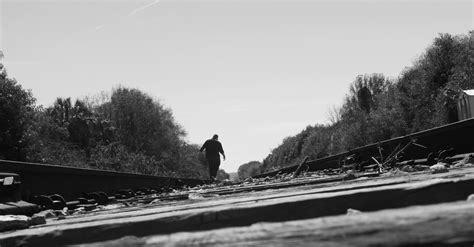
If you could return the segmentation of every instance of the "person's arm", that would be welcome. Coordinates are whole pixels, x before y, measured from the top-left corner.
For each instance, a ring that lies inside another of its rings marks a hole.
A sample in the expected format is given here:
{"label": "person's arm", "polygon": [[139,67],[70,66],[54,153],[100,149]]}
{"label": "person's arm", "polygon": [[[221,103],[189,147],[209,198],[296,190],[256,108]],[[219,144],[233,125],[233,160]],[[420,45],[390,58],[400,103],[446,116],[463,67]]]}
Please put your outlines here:
{"label": "person's arm", "polygon": [[208,142],[207,140],[203,145],[199,151],[202,152],[203,152],[204,149],[206,149]]}
{"label": "person's arm", "polygon": [[222,155],[224,160],[226,159],[226,157],[223,149],[221,144],[219,142],[219,151]]}

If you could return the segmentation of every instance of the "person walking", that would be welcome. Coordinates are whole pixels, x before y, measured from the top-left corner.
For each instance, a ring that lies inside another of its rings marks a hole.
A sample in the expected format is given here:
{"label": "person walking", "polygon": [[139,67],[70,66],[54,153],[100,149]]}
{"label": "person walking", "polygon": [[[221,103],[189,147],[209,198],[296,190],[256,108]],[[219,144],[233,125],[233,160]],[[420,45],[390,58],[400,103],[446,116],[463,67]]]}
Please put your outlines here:
{"label": "person walking", "polygon": [[202,151],[205,150],[205,155],[208,162],[210,178],[213,181],[215,181],[220,164],[220,154],[222,154],[224,161],[226,158],[222,145],[218,140],[218,135],[216,134],[211,138],[213,139],[206,140],[202,147],[201,146],[200,152],[204,152]]}

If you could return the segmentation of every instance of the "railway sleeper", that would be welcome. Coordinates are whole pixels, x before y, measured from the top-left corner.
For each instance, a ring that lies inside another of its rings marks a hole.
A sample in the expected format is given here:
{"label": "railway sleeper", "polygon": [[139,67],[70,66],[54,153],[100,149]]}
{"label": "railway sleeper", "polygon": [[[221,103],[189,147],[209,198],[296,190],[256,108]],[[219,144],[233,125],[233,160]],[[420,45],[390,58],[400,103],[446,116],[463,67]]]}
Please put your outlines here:
{"label": "railway sleeper", "polygon": [[[363,216],[379,210],[392,209],[402,209],[416,205],[437,208],[435,204],[465,200],[473,193],[474,177],[474,167],[463,170],[456,170],[450,175],[417,174],[409,178],[395,177],[372,180],[365,180],[357,181],[352,184],[341,184],[336,187],[318,187],[308,188],[303,191],[290,190],[275,194],[275,191],[255,195],[249,194],[245,197],[239,198],[223,198],[218,201],[211,199],[201,201],[193,205],[181,205],[172,206],[165,210],[159,207],[133,211],[126,211],[111,215],[93,215],[83,221],[68,222],[60,227],[56,224],[42,228],[41,232],[25,231],[1,237],[0,241],[13,244],[23,241],[31,246],[50,245],[63,245],[102,241],[116,239],[128,235],[139,237],[187,231],[209,230],[223,227],[246,226],[261,222],[282,222],[292,220],[300,220],[347,214],[348,208],[357,209],[363,213],[355,214]],[[468,213],[472,208],[472,202],[458,202]],[[446,222],[437,226],[445,229],[456,227],[455,223]],[[417,214],[411,214],[407,219],[419,220],[416,215],[425,211],[419,210]],[[456,216],[456,210],[452,210],[450,214]],[[438,214],[434,213],[432,219],[436,219]],[[282,230],[277,233],[282,235]]]}

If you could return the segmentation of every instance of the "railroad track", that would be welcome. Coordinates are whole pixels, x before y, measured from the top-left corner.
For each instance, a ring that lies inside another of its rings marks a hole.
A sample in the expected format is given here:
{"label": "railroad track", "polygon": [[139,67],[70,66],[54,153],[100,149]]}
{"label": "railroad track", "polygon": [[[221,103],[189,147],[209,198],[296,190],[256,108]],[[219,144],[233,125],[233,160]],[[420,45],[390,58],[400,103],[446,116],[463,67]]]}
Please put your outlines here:
{"label": "railroad track", "polygon": [[[186,186],[195,186],[209,182],[205,180],[184,178],[175,178],[154,176],[139,174],[133,174],[109,171],[58,166],[12,161],[0,160],[0,172],[3,172],[3,177],[0,173],[0,178],[12,178],[16,184],[1,187],[10,189],[0,190],[3,201],[8,201],[10,205],[3,205],[0,209],[0,214],[31,214],[42,209],[50,209],[61,210],[65,207],[72,209],[79,207],[91,209],[96,205],[102,205],[119,200],[129,199],[133,197],[168,192],[172,190]],[[23,202],[29,202],[33,205]]]}
{"label": "railroad track", "polygon": [[26,229],[7,232],[0,235],[0,245],[5,246],[49,246],[83,244],[94,246],[146,246],[221,245],[225,246],[244,245],[306,245],[351,246],[383,245],[462,246],[474,244],[474,200],[465,200],[474,196],[474,162],[433,175],[429,170],[402,175],[363,176],[349,180],[331,176],[304,176],[289,180],[285,179],[254,183],[213,186],[209,185],[200,186],[182,191],[179,199],[145,201],[124,207],[106,209],[83,214],[74,214],[58,219],[51,219],[45,224]]}
{"label": "railroad track", "polygon": [[255,176],[255,178],[272,177],[278,174],[294,173],[298,168],[308,171],[318,171],[328,169],[348,169],[365,170],[402,164],[403,161],[408,162],[412,161],[418,163],[430,165],[434,164],[438,158],[448,158],[459,154],[474,153],[474,118],[454,123],[408,135],[387,140],[357,148],[338,154],[313,160],[306,161],[300,164],[282,168],[277,170],[261,174]]}
{"label": "railroad track", "polygon": [[[13,197],[41,205],[46,208],[62,208],[67,205],[74,207],[78,205],[92,204],[96,203],[105,204],[116,199],[125,199],[135,196],[165,192],[177,187],[201,185],[209,181],[194,179],[161,177],[138,174],[132,174],[108,171],[57,166],[31,163],[0,160],[0,172],[6,172],[18,174],[21,180],[21,192]],[[256,178],[271,177],[278,174],[293,173],[299,168],[309,172],[330,169],[353,169],[364,170],[377,169],[392,165],[396,162],[413,160],[422,163],[430,162],[428,156],[444,152],[445,158],[460,154],[474,152],[474,119],[467,120],[365,146],[342,153],[314,160],[310,160],[298,165],[283,168],[279,170],[254,176]]]}
{"label": "railroad track", "polygon": [[[211,184],[199,180],[175,179],[24,163],[0,161],[0,167],[11,167],[15,173],[5,173],[4,177],[20,175],[25,190],[10,195],[30,200],[42,195],[53,201],[52,206],[64,206],[62,199],[57,196],[63,194],[66,206],[84,208],[88,205],[98,205],[98,209],[86,212],[72,210],[64,216],[47,219],[46,224],[36,225],[26,229],[4,232],[0,237],[0,246],[25,245],[29,246],[85,244],[95,246],[138,245],[144,246],[183,245],[292,245],[296,244],[311,245],[315,243],[332,246],[403,245],[435,245],[472,246],[474,241],[474,160],[472,140],[474,121],[470,120],[359,148],[342,154],[306,162],[301,166],[290,167],[285,170],[251,179],[241,183]],[[396,169],[380,172],[379,166],[367,165],[361,166],[358,162],[375,158],[386,167],[429,163],[429,152],[438,154],[434,162],[446,163],[446,168],[439,172],[427,166],[421,171],[400,172]],[[362,158],[358,161],[346,159],[357,153]],[[100,205],[101,196],[109,201],[109,206]],[[298,176],[294,176],[297,169],[303,167],[304,172]],[[452,149],[456,151],[441,156],[442,151]],[[86,181],[98,181],[97,185]],[[356,168],[356,173],[348,172]],[[381,155],[381,146],[385,151]]]}

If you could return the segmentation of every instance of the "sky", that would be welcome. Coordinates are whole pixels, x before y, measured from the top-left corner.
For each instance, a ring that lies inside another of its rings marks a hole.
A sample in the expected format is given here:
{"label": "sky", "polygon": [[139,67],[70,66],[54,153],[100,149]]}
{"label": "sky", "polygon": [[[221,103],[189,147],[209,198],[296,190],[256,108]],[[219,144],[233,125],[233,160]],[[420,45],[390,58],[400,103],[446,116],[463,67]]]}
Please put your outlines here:
{"label": "sky", "polygon": [[147,93],[172,110],[176,121],[187,131],[186,141],[201,145],[214,134],[219,134],[227,157],[220,167],[229,172],[235,172],[240,165],[253,160],[261,161],[286,137],[297,134],[307,126],[328,123],[330,109],[341,105],[351,83],[358,74],[379,73],[395,79],[405,67],[411,66],[439,33],[464,34],[473,29],[473,1],[448,0],[444,1],[372,0],[299,1],[295,0],[186,0],[0,0],[0,49],[4,54],[3,62],[10,77],[15,78],[24,88],[31,89],[39,104],[50,106],[57,97],[81,98],[109,90],[120,85],[137,88]]}

